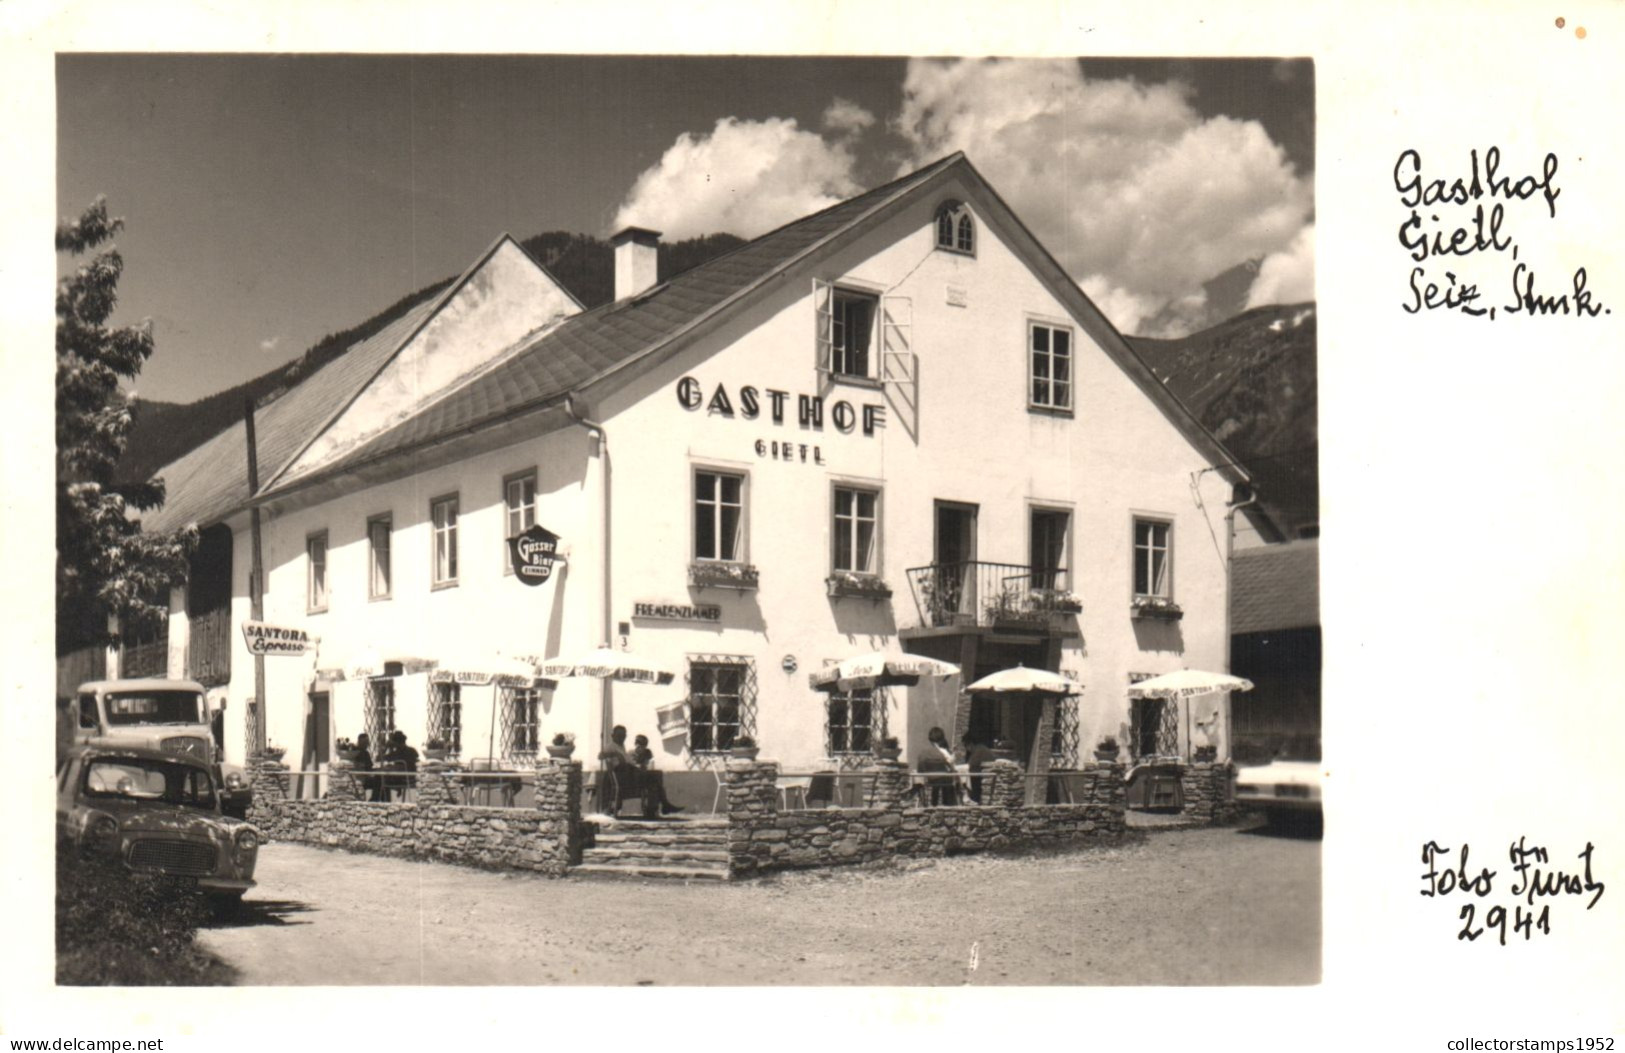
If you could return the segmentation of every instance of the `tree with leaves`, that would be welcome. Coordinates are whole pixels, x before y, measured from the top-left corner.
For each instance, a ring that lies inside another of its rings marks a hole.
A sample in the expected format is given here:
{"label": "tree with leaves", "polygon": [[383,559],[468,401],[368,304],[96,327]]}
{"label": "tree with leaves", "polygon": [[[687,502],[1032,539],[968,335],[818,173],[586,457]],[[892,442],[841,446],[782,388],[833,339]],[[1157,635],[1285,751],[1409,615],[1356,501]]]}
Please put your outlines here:
{"label": "tree with leaves", "polygon": [[95,255],[59,280],[56,295],[56,371],[57,654],[89,645],[116,642],[119,634],[109,631],[110,614],[127,630],[155,626],[167,610],[167,591],[186,580],[189,556],[198,542],[195,526],[164,534],[143,533],[135,513],[160,507],[164,499],[163,481],[115,485],[115,470],[125,449],[134,393],[122,390],[120,380],[133,380],[154,350],[150,320],[133,326],[109,327],[124,260],[111,240],[123,225],[122,219],[108,217],[105,200],[99,197],[76,221],[62,220],[56,229],[56,250],[78,257],[95,250]]}

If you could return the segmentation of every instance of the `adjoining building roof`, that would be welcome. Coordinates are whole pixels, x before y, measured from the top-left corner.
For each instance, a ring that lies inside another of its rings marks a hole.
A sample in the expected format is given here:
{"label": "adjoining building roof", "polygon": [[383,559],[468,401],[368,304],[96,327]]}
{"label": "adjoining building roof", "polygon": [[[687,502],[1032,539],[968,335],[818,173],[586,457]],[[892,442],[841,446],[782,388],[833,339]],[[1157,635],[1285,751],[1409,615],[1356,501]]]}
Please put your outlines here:
{"label": "adjoining building roof", "polygon": [[[302,448],[314,432],[370,381],[405,341],[430,317],[442,298],[436,297],[415,307],[371,337],[358,343],[255,414],[257,465],[261,480],[267,479]],[[240,420],[155,473],[166,482],[165,505],[141,516],[144,529],[167,532],[191,522],[204,527],[225,518],[248,503],[246,423]]]}
{"label": "adjoining building roof", "polygon": [[1318,558],[1318,540],[1311,539],[1235,551],[1232,572],[1232,635],[1319,626],[1320,621]]}

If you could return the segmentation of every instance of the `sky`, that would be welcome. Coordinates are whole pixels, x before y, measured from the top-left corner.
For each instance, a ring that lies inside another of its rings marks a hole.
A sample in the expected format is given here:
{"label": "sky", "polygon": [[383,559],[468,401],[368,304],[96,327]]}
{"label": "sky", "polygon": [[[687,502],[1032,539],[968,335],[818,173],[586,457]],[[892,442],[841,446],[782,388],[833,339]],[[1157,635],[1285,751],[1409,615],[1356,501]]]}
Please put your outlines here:
{"label": "sky", "polygon": [[604,237],[630,222],[662,231],[669,240],[722,231],[749,238],[961,149],[1122,332],[1176,337],[1201,318],[1204,282],[1246,260],[1262,261],[1246,305],[1313,300],[1314,67],[1309,60],[1183,59],[994,60],[851,58],[349,55],[65,54],[57,57],[58,214],[74,217],[99,194],[127,224],[117,242],[126,262],[116,323],[153,319],[157,349],[135,386],[143,398],[185,403],[261,374],[429,283],[462,272],[503,232],[521,239],[557,228]]}

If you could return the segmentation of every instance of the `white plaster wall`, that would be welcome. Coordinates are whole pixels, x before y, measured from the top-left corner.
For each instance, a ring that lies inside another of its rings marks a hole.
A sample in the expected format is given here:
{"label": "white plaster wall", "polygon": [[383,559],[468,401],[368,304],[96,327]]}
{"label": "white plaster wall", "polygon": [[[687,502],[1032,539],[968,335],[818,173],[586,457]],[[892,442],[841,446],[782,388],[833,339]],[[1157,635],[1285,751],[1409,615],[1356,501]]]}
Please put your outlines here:
{"label": "white plaster wall", "polygon": [[[767,302],[594,408],[609,424],[615,487],[615,619],[625,620],[635,600],[720,602],[725,613],[719,629],[651,622],[634,628],[634,645],[680,670],[691,652],[749,655],[755,658],[760,690],[759,735],[765,754],[801,768],[821,759],[824,715],[820,697],[806,686],[806,673],[826,660],[893,645],[897,628],[918,621],[904,571],[932,560],[934,498],[978,504],[980,560],[1027,564],[1029,507],[1035,503],[1073,509],[1073,585],[1084,601],[1083,640],[1068,643],[1062,662],[1086,684],[1081,728],[1085,750],[1102,734],[1126,735],[1128,673],[1224,667],[1222,526],[1228,487],[1214,471],[1199,476],[1200,511],[1190,483],[1208,462],[1075,323],[1075,416],[1068,420],[1027,410],[1027,318],[1066,319],[1066,311],[983,221],[975,259],[933,250],[929,203],[888,223],[840,259],[787,275]],[[913,338],[921,375],[919,445],[914,443],[888,405],[889,424],[874,437],[840,433],[828,419],[833,401],[884,402],[877,389],[842,383],[827,392],[823,430],[797,427],[794,396],[820,392],[815,366],[813,278],[862,280],[913,298]],[[761,591],[744,593],[688,589],[692,470],[697,464],[746,473],[749,493],[747,559],[761,569]],[[881,571],[895,593],[890,606],[825,598],[832,484],[839,478],[883,486]],[[1137,511],[1174,522],[1174,596],[1187,612],[1176,628],[1137,632],[1130,615],[1132,521]],[[917,748],[931,722],[949,726],[952,705],[935,698],[892,710],[891,729]],[[653,708],[682,692],[627,687],[617,691],[617,715],[634,732],[653,727]],[[698,379],[708,403],[717,384],[725,385],[735,416],[681,408],[674,387],[684,375]],[[773,461],[755,454],[756,439],[816,444],[826,464]],[[748,384],[763,392],[761,417],[743,420],[739,388]],[[765,390],[790,391],[785,424],[769,421]],[[967,307],[946,304],[949,284],[966,291]],[[796,673],[780,670],[785,655],[796,656]]]}
{"label": "white plaster wall", "polygon": [[[583,471],[591,444],[583,429],[571,428],[445,467],[354,492],[324,503],[265,520],[262,531],[267,584],[263,610],[268,623],[301,627],[321,639],[319,656],[265,658],[270,739],[289,748],[292,761],[303,742],[306,688],[314,668],[347,668],[370,648],[384,655],[439,659],[480,654],[545,655],[597,646],[602,631],[560,613],[591,602],[599,590]],[[563,537],[569,556],[547,583],[532,588],[506,573],[504,478],[529,469],[537,471],[538,521]],[[431,588],[432,543],[430,501],[454,493],[459,497],[459,578],[455,587]],[[543,731],[578,730],[596,704],[590,683],[567,680],[544,701]],[[367,519],[385,513],[393,517],[391,598],[369,599]],[[400,677],[396,689],[397,723],[421,751],[426,734],[427,677]],[[484,756],[494,694],[490,687],[463,687],[464,756]],[[253,661],[239,635],[235,636],[230,691],[237,728],[228,733],[228,754],[236,757],[243,748],[242,704],[254,695]],[[306,537],[324,529],[328,534],[328,607],[323,613],[308,612],[306,604]],[[334,734],[352,739],[363,729],[361,684],[347,681],[332,692]],[[247,530],[241,530],[234,543],[234,580],[246,583],[250,548]],[[245,590],[234,598],[234,623],[249,618]]]}

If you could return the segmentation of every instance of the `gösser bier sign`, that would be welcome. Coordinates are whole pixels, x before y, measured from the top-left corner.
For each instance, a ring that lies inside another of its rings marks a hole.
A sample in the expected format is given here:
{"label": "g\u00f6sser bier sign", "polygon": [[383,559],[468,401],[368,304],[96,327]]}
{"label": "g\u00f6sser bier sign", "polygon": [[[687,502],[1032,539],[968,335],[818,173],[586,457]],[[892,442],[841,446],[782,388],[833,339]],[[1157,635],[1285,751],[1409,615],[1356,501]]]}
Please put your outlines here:
{"label": "g\u00f6sser bier sign", "polygon": [[[754,420],[762,416],[764,407],[773,424],[786,424],[786,407],[791,395],[789,391],[745,385],[737,388],[738,410],[725,384],[718,384],[707,401],[701,383],[690,375],[677,381],[675,392],[680,405],[695,412],[703,405],[708,415]],[[838,431],[847,435],[861,426],[863,435],[872,437],[876,429],[885,425],[885,408],[884,404],[866,403],[857,408],[845,400],[838,400],[830,405],[829,420]],[[774,440],[758,439],[755,443],[756,454],[776,460],[810,460],[816,464],[824,464],[820,446]],[[824,429],[825,403],[824,397],[796,394],[797,424],[802,428],[820,432]]]}
{"label": "g\u00f6sser bier sign", "polygon": [[508,539],[511,564],[514,575],[526,585],[538,586],[549,580],[555,562],[559,560],[558,551],[559,536],[545,529],[538,523]]}

